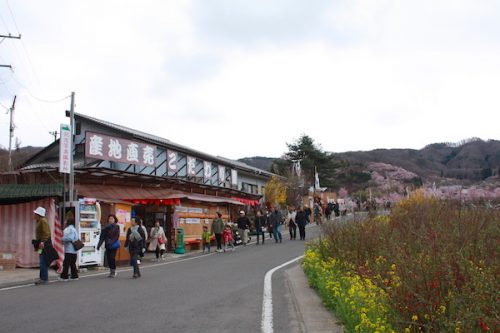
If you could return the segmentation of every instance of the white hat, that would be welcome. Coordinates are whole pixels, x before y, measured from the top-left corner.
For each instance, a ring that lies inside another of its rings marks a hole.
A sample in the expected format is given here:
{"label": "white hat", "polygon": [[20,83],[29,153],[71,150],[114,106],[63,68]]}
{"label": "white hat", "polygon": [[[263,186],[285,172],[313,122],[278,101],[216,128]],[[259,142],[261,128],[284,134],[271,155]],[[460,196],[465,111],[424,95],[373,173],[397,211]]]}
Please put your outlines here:
{"label": "white hat", "polygon": [[244,214],[246,213],[242,210],[238,213],[243,214]]}
{"label": "white hat", "polygon": [[46,211],[46,209],[42,207],[37,207],[35,211],[34,209],[34,213],[40,216],[45,217]]}

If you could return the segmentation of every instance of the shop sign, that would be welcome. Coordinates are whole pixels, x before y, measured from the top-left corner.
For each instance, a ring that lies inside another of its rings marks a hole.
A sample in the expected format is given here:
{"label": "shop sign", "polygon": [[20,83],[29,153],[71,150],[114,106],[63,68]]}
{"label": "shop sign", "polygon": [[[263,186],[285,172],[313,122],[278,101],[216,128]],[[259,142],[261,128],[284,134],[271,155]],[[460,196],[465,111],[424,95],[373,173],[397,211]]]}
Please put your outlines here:
{"label": "shop sign", "polygon": [[140,143],[120,138],[112,137],[106,135],[90,132],[86,132],[86,140],[85,157],[94,158],[109,161],[140,165],[149,166],[156,166],[156,146],[147,144]]}
{"label": "shop sign", "polygon": [[187,176],[193,177],[196,176],[196,160],[194,157],[188,156],[187,157]]}
{"label": "shop sign", "polygon": [[178,153],[174,151],[170,150],[167,150],[167,161],[168,171],[175,173],[178,171],[178,163],[177,165],[178,157]]}
{"label": "shop sign", "polygon": [[220,184],[223,184],[225,181],[225,167],[223,166],[218,166],[218,179]]}
{"label": "shop sign", "polygon": [[204,179],[206,180],[210,180],[212,177],[212,163],[210,162],[204,161]]}
{"label": "shop sign", "polygon": [[59,156],[60,159],[59,164],[59,173],[65,173],[69,174],[71,169],[70,162],[71,153],[72,149],[71,136],[71,130],[69,125],[65,124],[61,124],[60,129],[60,144],[59,149],[60,147]]}

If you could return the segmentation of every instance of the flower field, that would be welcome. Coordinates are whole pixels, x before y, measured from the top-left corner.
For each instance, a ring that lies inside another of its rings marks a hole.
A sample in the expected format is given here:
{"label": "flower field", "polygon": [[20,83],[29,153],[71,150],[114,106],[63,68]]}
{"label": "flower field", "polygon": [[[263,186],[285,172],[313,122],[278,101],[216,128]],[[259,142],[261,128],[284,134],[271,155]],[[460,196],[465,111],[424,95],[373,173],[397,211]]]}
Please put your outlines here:
{"label": "flower field", "polygon": [[330,224],[326,225],[323,239],[309,245],[304,261],[304,269],[312,287],[318,290],[325,303],[344,324],[347,332],[500,332],[499,309],[499,277],[498,253],[500,241],[500,211],[486,208],[467,208],[456,203],[416,195],[396,205],[390,216],[381,216],[365,220]]}

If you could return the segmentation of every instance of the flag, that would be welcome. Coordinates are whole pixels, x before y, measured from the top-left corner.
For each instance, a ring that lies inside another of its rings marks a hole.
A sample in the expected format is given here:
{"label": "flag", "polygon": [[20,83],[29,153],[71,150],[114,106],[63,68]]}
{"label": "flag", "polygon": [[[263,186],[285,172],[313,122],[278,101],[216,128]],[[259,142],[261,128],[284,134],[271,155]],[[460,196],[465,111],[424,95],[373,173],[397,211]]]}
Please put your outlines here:
{"label": "flag", "polygon": [[319,190],[320,188],[319,177],[316,167],[315,168],[315,184],[314,186],[315,190]]}

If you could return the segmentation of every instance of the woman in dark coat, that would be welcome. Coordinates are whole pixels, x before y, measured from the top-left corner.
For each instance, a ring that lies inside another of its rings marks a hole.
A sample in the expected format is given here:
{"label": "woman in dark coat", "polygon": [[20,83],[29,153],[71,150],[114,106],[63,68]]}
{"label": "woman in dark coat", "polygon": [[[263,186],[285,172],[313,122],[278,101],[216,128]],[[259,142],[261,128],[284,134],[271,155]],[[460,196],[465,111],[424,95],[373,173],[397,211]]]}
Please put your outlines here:
{"label": "woman in dark coat", "polygon": [[139,269],[138,260],[141,255],[143,250],[145,247],[144,243],[145,239],[145,235],[143,230],[138,223],[135,218],[132,218],[131,223],[131,227],[127,230],[127,234],[126,238],[125,247],[128,247],[130,255],[130,265],[133,266],[133,278],[142,277]]}
{"label": "woman in dark coat", "polygon": [[[97,248],[98,251],[104,241],[106,252],[105,253],[108,265],[110,269],[110,273],[107,277],[113,278],[117,276],[116,269],[116,263],[115,256],[116,258],[116,253],[119,247],[119,243],[120,229],[118,225],[118,220],[116,216],[111,213],[108,217],[108,224],[101,232]],[[118,245],[118,247],[115,246]]]}
{"label": "woman in dark coat", "polygon": [[299,229],[299,232],[300,240],[305,240],[305,227],[307,223],[307,216],[303,208],[304,207],[300,207],[297,213],[296,212],[295,222],[297,225]]}

